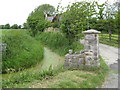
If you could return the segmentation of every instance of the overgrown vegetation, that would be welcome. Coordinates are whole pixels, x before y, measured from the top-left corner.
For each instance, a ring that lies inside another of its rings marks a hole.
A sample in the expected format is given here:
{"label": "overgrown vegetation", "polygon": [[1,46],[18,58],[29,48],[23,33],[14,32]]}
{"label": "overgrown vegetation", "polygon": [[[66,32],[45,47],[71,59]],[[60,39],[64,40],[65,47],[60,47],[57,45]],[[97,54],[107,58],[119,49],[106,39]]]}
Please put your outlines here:
{"label": "overgrown vegetation", "polygon": [[7,30],[2,33],[2,43],[6,43],[7,45],[6,49],[6,53],[3,55],[2,60],[2,72],[5,73],[7,72],[8,73],[12,71],[14,72],[17,71],[27,68],[28,68],[34,65],[42,60],[43,56],[43,48],[41,44],[33,38],[27,34],[25,30]]}
{"label": "overgrown vegetation", "polygon": [[[118,20],[119,14],[119,10],[116,10],[115,5],[116,5],[120,4],[117,2],[112,5],[111,5],[106,2],[100,5],[96,2],[86,2],[82,1],[84,2],[78,2],[74,3],[70,6],[69,4],[65,12],[60,13],[60,17],[61,19],[59,23],[55,23],[51,24],[51,23],[45,20],[45,14],[49,14],[40,6],[33,11],[28,17],[27,19],[27,23],[24,24],[27,28],[29,27],[31,35],[36,37],[35,38],[39,41],[37,41],[33,38],[31,36],[27,35],[25,31],[21,31],[21,30],[16,31],[12,30],[4,32],[2,36],[3,40],[3,43],[7,43],[7,49],[6,53],[3,57],[3,66],[2,64],[3,73],[8,72],[8,73],[12,71],[18,71],[23,69],[28,68],[37,63],[43,58],[43,48],[40,42],[51,49],[55,52],[62,56],[63,56],[67,53],[69,49],[73,49],[73,51],[79,51],[84,48],[83,47],[77,40],[84,36],[80,33],[85,30],[93,28],[99,30],[99,31],[108,32],[112,31],[112,33],[116,33],[119,31],[117,31],[119,27],[116,23]],[[32,73],[34,72],[22,72],[18,74],[15,74],[14,76],[7,79],[3,79],[2,87],[12,87],[10,88],[17,87],[28,87],[27,85],[32,83],[30,82],[36,82],[35,80],[42,82],[41,80],[44,80],[43,85],[48,79],[49,84],[47,85],[46,83],[46,87],[67,88],[95,88],[100,85],[104,80],[106,75],[109,70],[108,66],[105,63],[101,57],[101,66],[97,68],[98,67],[91,68],[85,67],[81,67],[81,69],[79,70],[68,70],[68,72],[74,72],[72,73],[67,73],[67,70],[62,69],[56,70],[52,70],[51,67],[46,71]],[[59,26],[62,33],[60,32],[43,32],[45,28],[46,28],[50,26],[57,27]],[[53,12],[49,12],[49,13],[53,13],[54,11],[54,7],[50,6]],[[56,80],[56,83],[52,83],[52,85],[50,80]],[[78,71],[83,71],[85,73],[84,74],[82,74]],[[62,73],[66,73],[62,75],[59,74]],[[6,25],[7,28],[10,25]],[[85,74],[87,72],[89,72],[89,74]],[[68,75],[70,77],[65,77]],[[76,80],[80,80],[80,82],[78,81]],[[51,77],[54,76],[56,77]]]}
{"label": "overgrown vegetation", "polygon": [[68,40],[63,33],[57,32],[45,32],[41,34],[35,37],[37,38],[35,39],[39,40],[45,45],[52,49],[52,50],[60,55],[66,55],[64,54],[68,53],[69,48],[70,49],[73,49],[73,51],[78,51],[82,49],[83,49],[83,45],[78,42],[79,41],[69,42],[69,38]]}
{"label": "overgrown vegetation", "polygon": [[60,27],[63,32],[64,33],[65,33],[67,37],[73,39],[73,38],[77,38],[77,35],[83,31],[90,29],[94,29],[104,32],[109,33],[111,32],[115,34],[118,33],[118,29],[119,27],[118,23],[120,10],[118,10],[119,2],[116,2],[111,5],[112,4],[108,4],[110,3],[106,1],[105,3],[101,4],[97,3],[99,2],[93,1],[89,2],[85,1],[80,1],[82,2],[76,2],[71,5],[69,5],[68,4],[67,11],[65,7],[65,11],[66,10],[64,13],[64,6],[62,10],[61,9],[62,5],[59,9],[60,9],[59,11],[61,14],[60,18],[62,18],[60,22]]}
{"label": "overgrown vegetation", "polygon": [[31,35],[34,36],[44,31],[44,29],[52,25],[51,24],[50,22],[46,20],[46,14],[53,14],[53,13],[55,10],[56,9],[52,6],[48,4],[44,4],[42,5],[41,5],[38,7],[33,11],[32,12],[28,17],[27,20],[28,27],[30,28]]}
{"label": "overgrown vegetation", "polygon": [[27,84],[32,82],[36,80],[41,80],[49,76],[53,76],[55,72],[55,70],[54,72],[50,66],[48,70],[44,70],[43,72],[34,72],[36,73],[28,72],[22,72],[14,75],[14,76],[7,79],[3,79],[2,82],[2,86],[3,88],[7,87],[11,88],[16,87],[17,88],[21,86],[24,86],[24,88]]}
{"label": "overgrown vegetation", "polygon": [[[4,88],[6,87],[11,88],[30,87],[28,86],[36,88],[37,87],[41,88],[44,87],[48,88],[49,87],[54,88],[52,87],[57,88],[95,88],[100,85],[101,85],[104,80],[105,80],[105,75],[106,77],[107,73],[109,70],[108,66],[106,65],[102,58],[101,59],[101,65],[98,69],[97,67],[93,68],[86,68],[84,67],[79,70],[64,70],[62,67],[58,70],[53,70],[50,65],[48,70],[41,72],[31,73],[33,72],[25,72],[17,74],[10,78],[4,80],[3,78],[3,80],[2,87]],[[39,85],[35,84],[37,83],[42,83]],[[53,83],[50,82],[52,81]]]}

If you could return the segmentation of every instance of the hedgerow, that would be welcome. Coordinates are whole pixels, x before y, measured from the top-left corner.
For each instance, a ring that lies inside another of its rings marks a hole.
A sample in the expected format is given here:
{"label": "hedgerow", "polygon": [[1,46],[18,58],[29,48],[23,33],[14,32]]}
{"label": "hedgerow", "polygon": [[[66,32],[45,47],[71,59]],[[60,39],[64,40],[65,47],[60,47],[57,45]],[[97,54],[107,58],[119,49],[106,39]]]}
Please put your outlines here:
{"label": "hedgerow", "polygon": [[43,56],[43,48],[41,44],[33,38],[27,34],[26,35],[26,31],[24,30],[8,30],[10,31],[3,32],[2,35],[2,43],[6,43],[7,45],[6,49],[6,53],[2,58],[2,72],[5,73],[11,71],[15,71],[22,70],[26,68],[28,68],[34,65],[42,60]]}

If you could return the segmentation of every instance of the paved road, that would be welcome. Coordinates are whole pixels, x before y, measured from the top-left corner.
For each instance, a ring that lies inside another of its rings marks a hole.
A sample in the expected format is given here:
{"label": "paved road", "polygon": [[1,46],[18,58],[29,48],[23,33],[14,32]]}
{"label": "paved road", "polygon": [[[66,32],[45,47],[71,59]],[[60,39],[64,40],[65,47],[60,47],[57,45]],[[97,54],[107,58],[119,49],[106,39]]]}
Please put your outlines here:
{"label": "paved road", "polygon": [[[109,74],[106,78],[106,79],[101,88],[118,88],[118,48],[113,47],[103,44],[102,45],[100,42],[99,47],[100,54],[105,61],[108,66],[109,66],[111,70]],[[80,43],[84,44],[84,40],[80,40]]]}

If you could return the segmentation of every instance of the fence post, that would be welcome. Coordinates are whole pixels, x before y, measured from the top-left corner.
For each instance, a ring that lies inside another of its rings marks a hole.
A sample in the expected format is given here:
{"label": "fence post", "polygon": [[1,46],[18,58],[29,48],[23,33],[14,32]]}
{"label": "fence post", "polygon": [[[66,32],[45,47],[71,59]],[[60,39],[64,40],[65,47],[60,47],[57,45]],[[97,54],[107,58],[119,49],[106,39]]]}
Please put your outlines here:
{"label": "fence post", "polygon": [[111,35],[112,37],[111,29],[109,29],[109,41],[111,41]]}

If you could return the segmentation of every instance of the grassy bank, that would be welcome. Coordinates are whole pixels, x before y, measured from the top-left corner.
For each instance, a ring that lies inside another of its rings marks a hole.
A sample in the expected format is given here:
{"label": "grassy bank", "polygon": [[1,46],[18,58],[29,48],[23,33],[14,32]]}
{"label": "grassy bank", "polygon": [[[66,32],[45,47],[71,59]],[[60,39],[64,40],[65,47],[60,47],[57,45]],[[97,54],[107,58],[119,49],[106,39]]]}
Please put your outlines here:
{"label": "grassy bank", "polygon": [[109,72],[109,69],[101,57],[101,66],[98,68],[84,68],[86,67],[79,69],[81,70],[66,70],[59,73],[53,77],[50,77],[46,79],[41,80],[43,81],[39,81],[36,83],[32,83],[34,84],[29,87],[36,88],[43,88],[41,87],[48,88],[96,88],[97,86],[101,86],[104,80],[105,80],[105,75],[106,77],[108,70]]}
{"label": "grassy bank", "polygon": [[47,48],[45,48],[44,53],[44,58],[40,64],[38,64],[34,67],[24,70],[20,72],[8,74],[7,75],[3,75],[2,82],[3,80],[2,85],[3,83],[2,87],[8,87],[12,88],[12,87],[16,88],[23,87],[28,87],[29,85],[30,83],[30,86],[32,82],[39,81],[45,79],[47,77],[53,76],[58,73],[57,70],[58,72],[58,68],[60,73],[62,69],[60,69],[62,66],[64,62],[64,58],[62,57],[61,57]]}
{"label": "grassy bank", "polygon": [[65,36],[63,33],[57,32],[45,32],[41,34],[37,36],[36,35],[36,39],[40,41],[45,45],[47,46],[55,52],[58,53],[58,54],[63,56],[64,54],[65,56],[66,52],[67,54],[69,49],[73,49],[73,51],[81,51],[79,50],[83,49],[83,45],[76,41],[71,43],[69,41]]}
{"label": "grassy bank", "polygon": [[[3,79],[2,87],[17,88],[29,87],[36,88],[44,88],[42,87],[49,88],[95,88],[98,86],[100,86],[105,79],[105,77],[107,74],[107,73],[109,70],[108,66],[107,66],[102,58],[100,58],[100,63],[101,63],[100,67],[96,68],[98,67],[91,68],[81,67],[81,69],[77,70],[65,70],[63,66],[60,67],[62,68],[57,68],[53,69],[51,63],[48,63],[44,65],[50,66],[48,70],[38,71],[37,72],[29,71],[29,72],[27,71],[16,74],[14,76],[7,79]],[[41,41],[45,45],[51,48],[52,50],[53,51],[63,56],[64,55],[68,52],[69,49],[73,49],[74,51],[78,51],[81,49],[83,49],[83,45],[81,45],[77,42],[78,43],[74,42],[71,45],[68,40],[68,39],[65,38],[63,34],[55,32],[55,33],[50,32],[46,32],[36,37],[36,39]],[[54,59],[56,65],[57,57],[55,55],[48,53],[49,57],[47,56],[45,57],[48,57],[46,61],[51,59],[52,60]],[[63,49],[66,48],[67,46],[67,49]],[[60,64],[59,61],[58,63]]]}
{"label": "grassy bank", "polygon": [[42,60],[43,56],[43,48],[41,44],[33,38],[27,34],[25,30],[3,30],[2,35],[2,43],[6,43],[7,45],[6,49],[6,53],[3,53],[2,60],[2,72],[4,73],[8,73],[17,71],[22,70],[26,68],[28,68],[34,65]]}
{"label": "grassy bank", "polygon": [[84,67],[78,70],[65,70],[62,68],[61,68],[58,70],[53,70],[51,66],[50,65],[49,69],[42,72],[38,72],[34,73],[30,72],[26,72],[15,75],[12,77],[6,80],[3,80],[3,85],[1,86],[5,87],[14,88],[26,87],[39,88],[44,88],[42,87],[47,88],[97,88],[95,87],[100,86],[105,79],[105,77],[107,74],[107,73],[109,70],[108,66],[106,65],[102,58],[101,59],[101,66],[98,68],[84,68]]}

